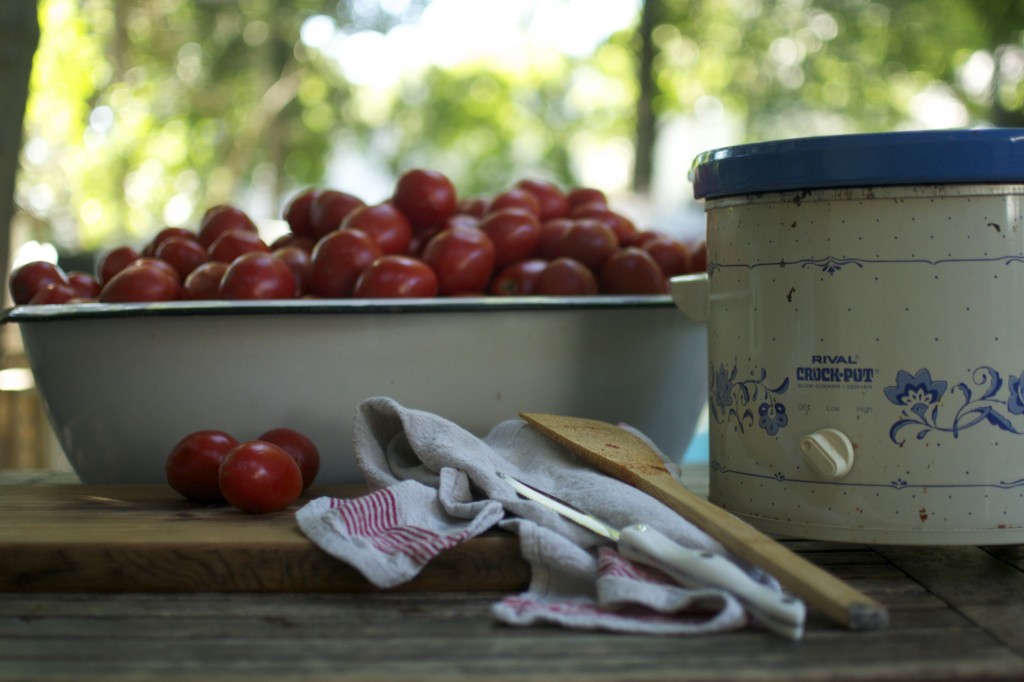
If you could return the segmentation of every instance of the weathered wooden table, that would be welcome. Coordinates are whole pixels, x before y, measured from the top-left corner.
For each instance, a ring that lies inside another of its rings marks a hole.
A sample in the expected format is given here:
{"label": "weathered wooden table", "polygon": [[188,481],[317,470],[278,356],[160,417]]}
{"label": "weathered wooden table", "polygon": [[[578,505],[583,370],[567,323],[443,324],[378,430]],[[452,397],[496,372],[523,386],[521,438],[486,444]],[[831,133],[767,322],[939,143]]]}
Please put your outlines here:
{"label": "weathered wooden table", "polygon": [[[284,517],[268,526],[265,518],[232,515],[227,528],[211,532],[215,511],[185,507],[162,491],[82,486],[65,474],[0,472],[0,680],[276,679],[477,680],[1024,680],[1024,550],[1020,547],[884,547],[787,540],[789,546],[891,608],[891,627],[878,632],[848,632],[812,610],[804,640],[795,643],[755,630],[696,638],[629,636],[543,627],[513,628],[494,623],[488,609],[503,593],[523,587],[528,576],[508,537],[488,537],[429,568],[421,582],[393,592],[371,591],[358,575],[302,541]],[[689,470],[687,482],[699,490],[707,471]]]}

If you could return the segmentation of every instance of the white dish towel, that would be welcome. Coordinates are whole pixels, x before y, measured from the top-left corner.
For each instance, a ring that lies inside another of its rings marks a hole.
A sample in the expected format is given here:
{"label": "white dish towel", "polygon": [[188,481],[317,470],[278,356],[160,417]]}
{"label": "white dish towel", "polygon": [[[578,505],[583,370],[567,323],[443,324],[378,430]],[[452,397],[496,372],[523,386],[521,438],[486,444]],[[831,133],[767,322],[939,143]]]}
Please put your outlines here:
{"label": "white dish towel", "polygon": [[[554,624],[579,629],[674,635],[705,634],[742,628],[751,621],[736,597],[719,589],[685,589],[657,571],[625,560],[603,539],[534,502],[520,498],[495,472],[501,471],[619,527],[643,521],[687,547],[724,552],[717,542],[650,496],[595,469],[518,418],[502,422],[482,439],[438,415],[404,407],[388,397],[366,399],[358,408],[354,426],[355,456],[373,492],[357,499],[316,498],[295,512],[300,529],[321,549],[358,569],[375,586],[386,589],[410,580],[438,553],[496,526],[518,534],[523,556],[533,570],[527,592],[502,599],[491,609],[496,620],[511,625]],[[778,588],[775,580],[737,561],[760,581]]]}

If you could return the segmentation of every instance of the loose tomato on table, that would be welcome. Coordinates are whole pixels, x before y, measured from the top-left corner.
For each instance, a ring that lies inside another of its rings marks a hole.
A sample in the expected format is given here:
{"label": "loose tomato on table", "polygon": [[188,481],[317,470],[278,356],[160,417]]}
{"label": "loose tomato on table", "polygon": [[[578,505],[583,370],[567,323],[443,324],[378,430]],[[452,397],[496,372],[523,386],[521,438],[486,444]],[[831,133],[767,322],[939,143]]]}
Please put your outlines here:
{"label": "loose tomato on table", "polygon": [[274,512],[286,508],[298,499],[303,489],[303,477],[299,465],[285,449],[270,442],[255,440],[240,443],[230,450],[221,463],[218,478],[220,493],[231,505],[244,512],[258,514]]}
{"label": "loose tomato on table", "polygon": [[283,449],[296,461],[302,474],[303,490],[307,489],[314,481],[319,471],[320,465],[320,457],[319,450],[311,439],[296,430],[284,427],[279,427],[265,432],[256,439],[277,445]]}
{"label": "loose tomato on table", "polygon": [[188,434],[173,447],[166,460],[165,472],[168,483],[173,489],[187,499],[206,502],[222,501],[223,497],[220,491],[219,477],[220,467],[225,457],[239,443],[234,437],[224,431],[212,429],[205,429]]}
{"label": "loose tomato on table", "polygon": [[438,293],[438,278],[433,269],[422,261],[408,256],[396,255],[386,255],[374,260],[360,275],[355,285],[354,296],[364,298],[420,298],[435,297]]}

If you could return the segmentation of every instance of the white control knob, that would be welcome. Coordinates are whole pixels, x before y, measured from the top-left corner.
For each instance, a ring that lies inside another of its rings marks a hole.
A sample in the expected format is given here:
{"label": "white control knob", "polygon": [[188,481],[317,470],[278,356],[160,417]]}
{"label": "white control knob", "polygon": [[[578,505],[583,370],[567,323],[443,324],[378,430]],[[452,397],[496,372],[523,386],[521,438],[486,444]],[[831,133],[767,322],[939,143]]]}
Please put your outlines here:
{"label": "white control knob", "polygon": [[823,476],[830,479],[836,479],[841,478],[849,472],[853,464],[854,452],[853,444],[845,434],[838,430],[830,428],[826,428],[804,436],[800,439],[799,444],[801,452],[807,461]]}

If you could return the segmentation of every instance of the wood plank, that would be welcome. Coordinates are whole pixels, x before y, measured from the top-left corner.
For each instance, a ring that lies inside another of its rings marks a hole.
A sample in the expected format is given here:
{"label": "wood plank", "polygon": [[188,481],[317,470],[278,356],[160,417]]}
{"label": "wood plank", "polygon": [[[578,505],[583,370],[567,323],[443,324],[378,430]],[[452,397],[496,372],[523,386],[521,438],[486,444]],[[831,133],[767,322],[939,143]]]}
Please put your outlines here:
{"label": "wood plank", "polygon": [[1024,630],[1021,626],[1021,615],[1024,611],[1024,572],[981,548],[975,547],[880,547],[877,551],[912,578],[1016,652],[1024,655]]}
{"label": "wood plank", "polygon": [[826,626],[809,630],[804,642],[787,642],[764,632],[744,631],[719,636],[691,638],[617,635],[546,628],[507,628],[492,622],[489,609],[497,593],[253,594],[138,594],[113,594],[100,599],[78,594],[0,595],[0,680],[77,678],[124,679],[255,679],[343,676],[347,679],[410,680],[494,679],[499,680],[836,680],[1019,680],[1024,674],[1024,662],[964,619],[922,619],[906,625],[895,619],[888,631],[857,633]]}
{"label": "wood plank", "polygon": [[[0,591],[319,591],[366,591],[375,589],[360,573],[314,546],[299,530],[293,517],[295,507],[273,514],[253,516],[225,506],[193,504],[177,496],[165,486],[67,485],[7,485],[0,496],[0,557]],[[529,567],[521,557],[516,536],[497,530],[444,551],[415,579],[400,587],[405,590],[521,590],[529,581]],[[366,490],[357,485],[314,490],[308,497],[325,494],[348,498]]]}

